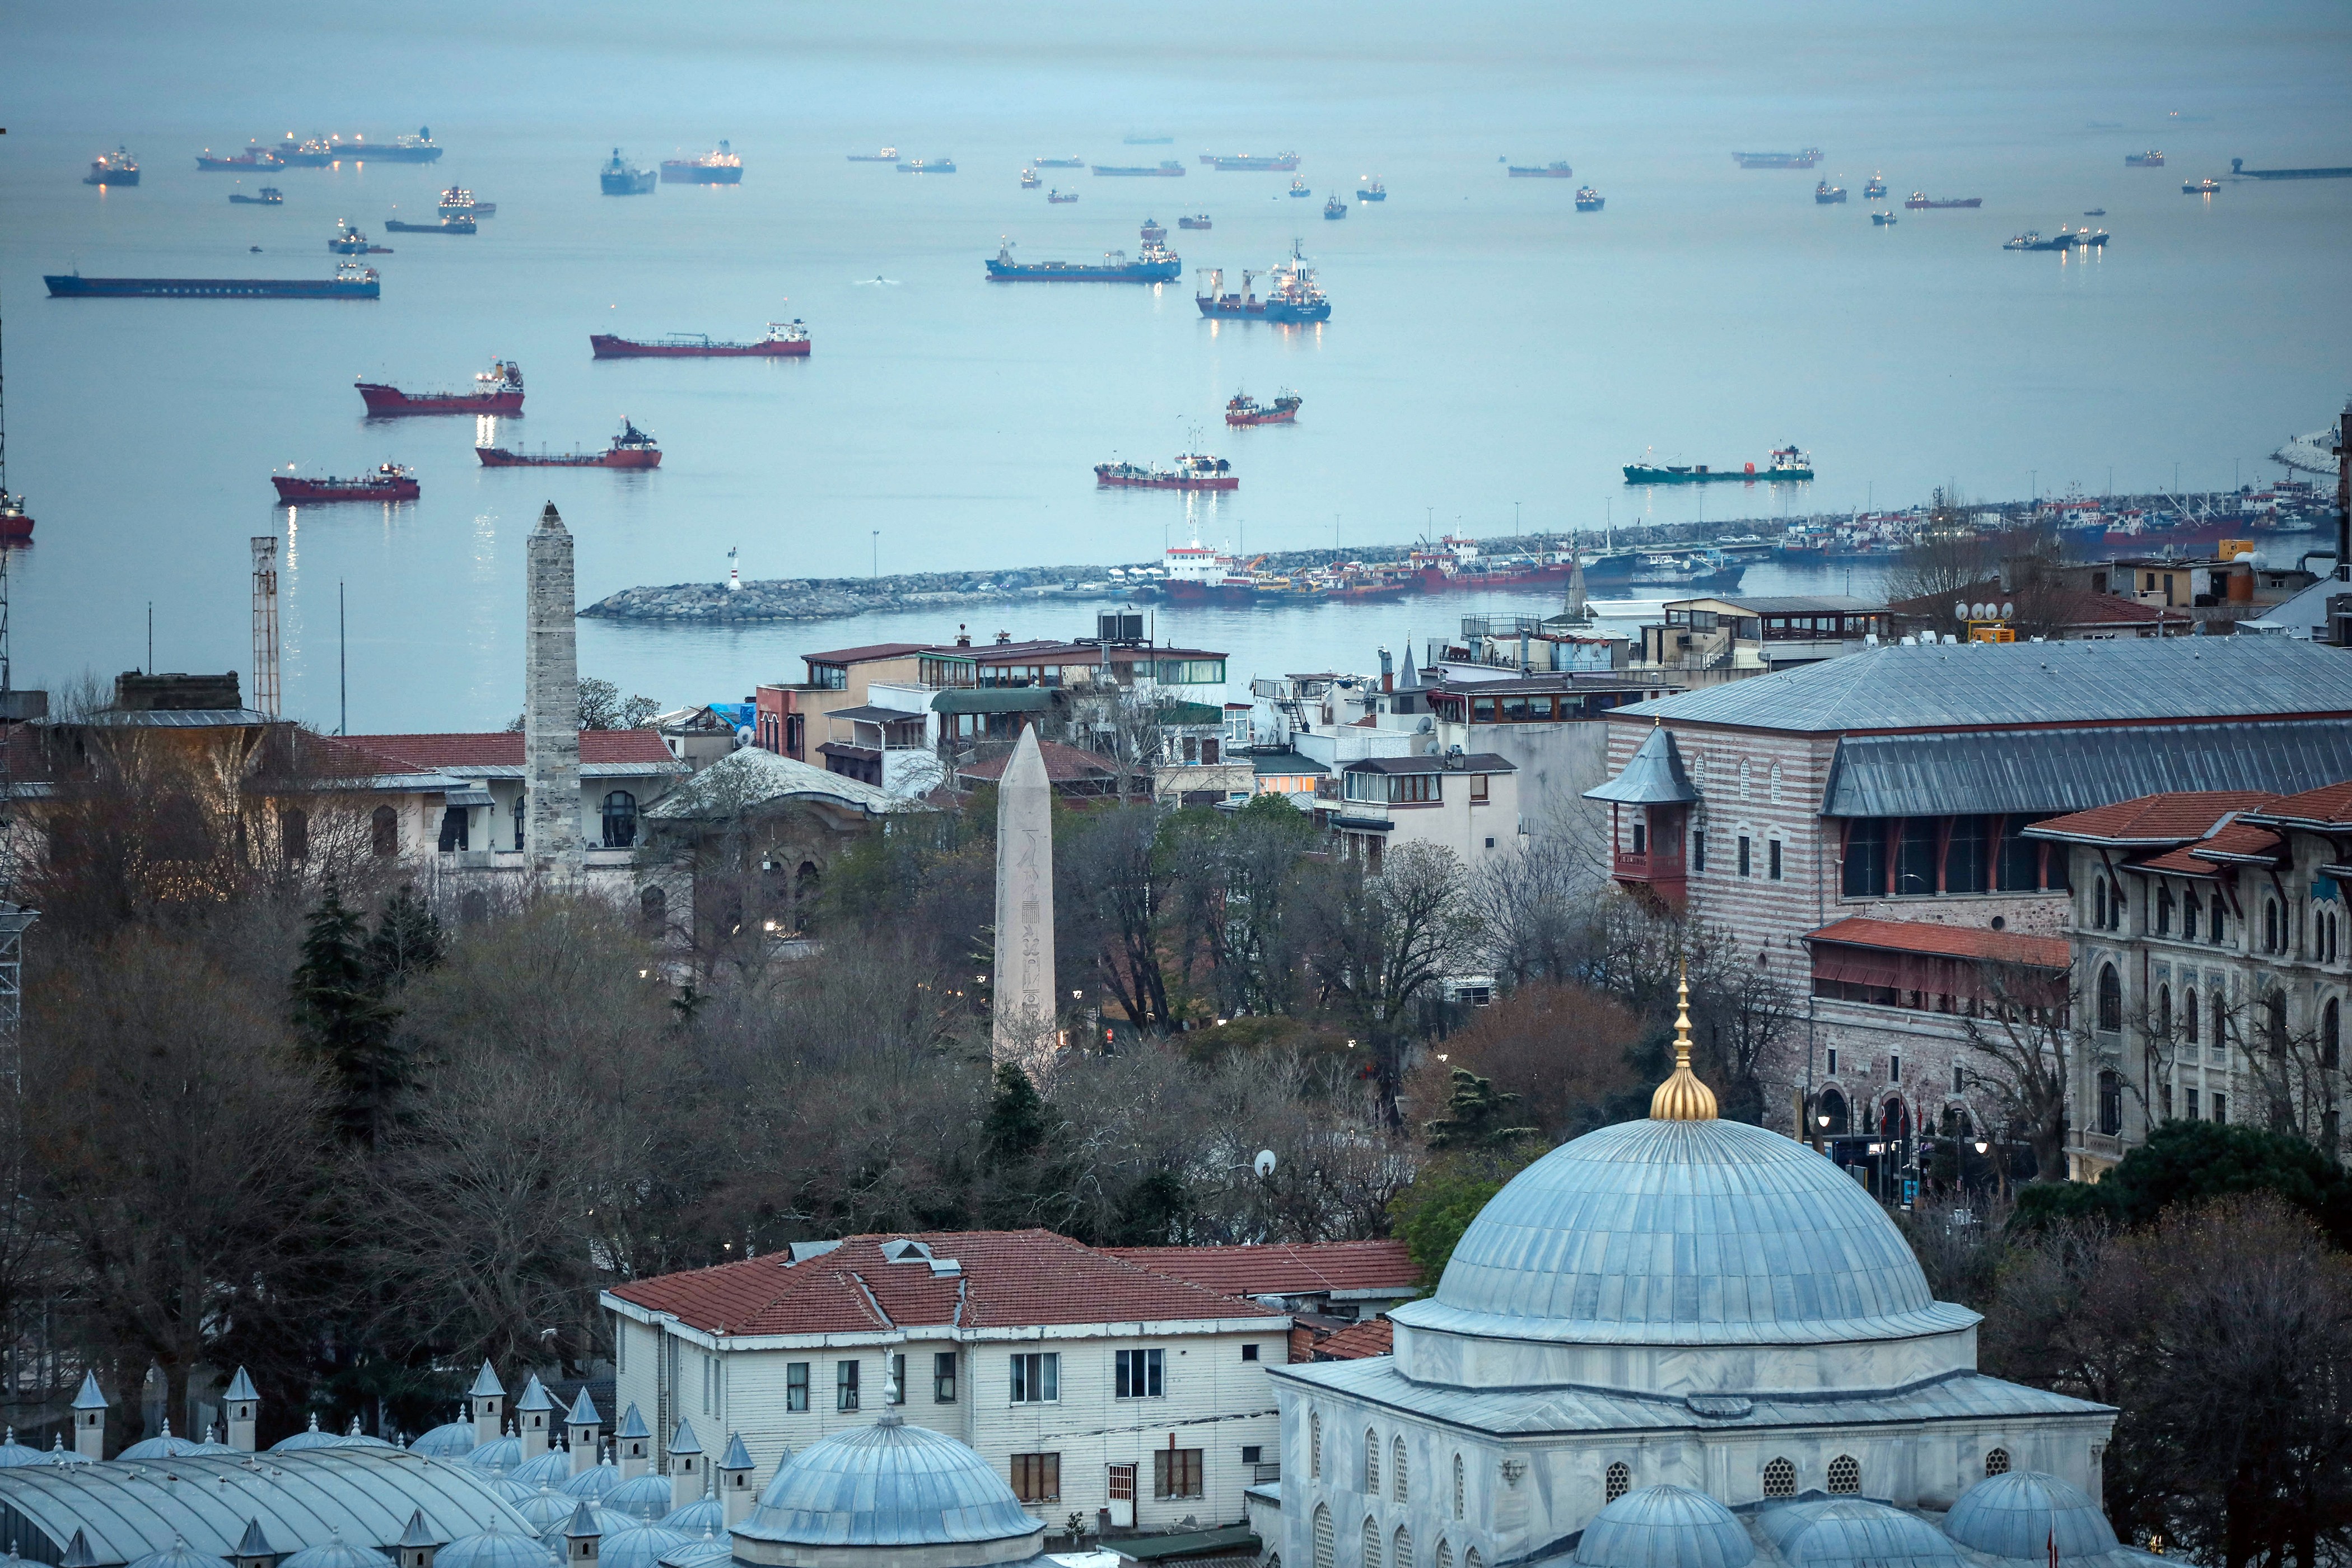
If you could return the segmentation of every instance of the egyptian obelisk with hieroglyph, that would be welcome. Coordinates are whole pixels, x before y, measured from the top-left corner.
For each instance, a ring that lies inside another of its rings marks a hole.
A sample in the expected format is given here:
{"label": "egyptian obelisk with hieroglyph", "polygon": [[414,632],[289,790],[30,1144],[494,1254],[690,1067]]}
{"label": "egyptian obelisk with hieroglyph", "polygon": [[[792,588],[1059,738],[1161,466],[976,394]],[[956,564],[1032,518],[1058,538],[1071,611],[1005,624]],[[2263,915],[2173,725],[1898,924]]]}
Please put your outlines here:
{"label": "egyptian obelisk with hieroglyph", "polygon": [[1034,728],[1024,729],[999,784],[992,1055],[999,1061],[1011,1061],[1033,1071],[1054,1051],[1055,1006],[1050,783]]}

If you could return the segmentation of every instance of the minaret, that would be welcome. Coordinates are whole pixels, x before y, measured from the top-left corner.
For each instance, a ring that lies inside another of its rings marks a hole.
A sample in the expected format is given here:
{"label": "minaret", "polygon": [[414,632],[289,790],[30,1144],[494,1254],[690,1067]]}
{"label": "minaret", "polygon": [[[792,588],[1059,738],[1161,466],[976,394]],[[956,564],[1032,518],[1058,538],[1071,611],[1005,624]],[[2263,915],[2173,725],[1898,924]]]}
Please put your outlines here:
{"label": "minaret", "polygon": [[502,1436],[502,1417],[505,1392],[487,1358],[468,1393],[476,1433],[476,1446],[487,1445]]}
{"label": "minaret", "polygon": [[73,1403],[76,1454],[89,1459],[103,1459],[105,1411],[108,1404],[95,1381],[94,1373],[86,1372],[84,1381]]}
{"label": "minaret", "polygon": [[279,1554],[268,1542],[257,1517],[250,1517],[241,1538],[229,1560],[234,1568],[274,1568]]}
{"label": "minaret", "polygon": [[413,1510],[411,1519],[395,1546],[397,1568],[432,1568],[438,1546],[444,1544],[423,1519],[421,1510]]}
{"label": "minaret", "polygon": [[515,1406],[522,1458],[527,1460],[549,1452],[551,1433],[551,1422],[555,1404],[536,1375],[532,1373]]}
{"label": "minaret", "polygon": [[1675,1066],[1670,1077],[1654,1091],[1649,1116],[1652,1120],[1697,1121],[1717,1119],[1717,1105],[1714,1093],[1693,1073],[1690,1064],[1692,1047],[1685,965],[1678,978],[1678,1011],[1675,1028]]}
{"label": "minaret", "polygon": [[224,1396],[226,1412],[226,1435],[228,1447],[244,1453],[256,1452],[258,1396],[257,1389],[245,1368],[239,1365]]}
{"label": "minaret", "polygon": [[703,1492],[705,1454],[688,1420],[680,1419],[669,1443],[668,1453],[673,1488],[673,1508],[682,1508],[696,1500]]}
{"label": "minaret", "polygon": [[526,863],[528,869],[560,881],[576,881],[583,870],[579,771],[579,723],[573,542],[551,500],[527,542],[525,702]]}
{"label": "minaret", "polygon": [[566,1543],[565,1560],[567,1568],[594,1568],[599,1557],[602,1531],[596,1521],[589,1500],[583,1498],[577,1506],[573,1516],[564,1530]]}
{"label": "minaret", "polygon": [[618,1465],[621,1477],[625,1481],[650,1472],[652,1435],[635,1404],[626,1407],[615,1434]]}
{"label": "minaret", "polygon": [[594,1468],[598,1462],[599,1436],[601,1416],[584,1384],[576,1401],[565,1419],[565,1436],[571,1457],[571,1472],[575,1475]]}
{"label": "minaret", "polygon": [[997,1062],[1014,1061],[1034,1075],[1054,1050],[1057,994],[1055,977],[1051,786],[1034,727],[1024,727],[999,782],[992,1054]]}
{"label": "minaret", "polygon": [[731,1436],[723,1456],[716,1468],[726,1525],[730,1529],[749,1517],[759,1493],[751,1485],[753,1462],[739,1433]]}

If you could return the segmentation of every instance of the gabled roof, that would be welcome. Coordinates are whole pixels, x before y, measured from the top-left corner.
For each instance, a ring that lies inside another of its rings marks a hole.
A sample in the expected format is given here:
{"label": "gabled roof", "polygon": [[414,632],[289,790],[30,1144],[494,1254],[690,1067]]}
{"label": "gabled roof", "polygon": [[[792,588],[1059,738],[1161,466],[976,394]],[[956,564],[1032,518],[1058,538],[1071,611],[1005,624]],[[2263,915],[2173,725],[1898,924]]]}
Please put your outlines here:
{"label": "gabled roof", "polygon": [[645,812],[651,820],[721,820],[741,812],[790,799],[822,801],[870,816],[929,809],[922,801],[889,793],[880,787],[757,747],[748,747],[733,752],[682,783]]}
{"label": "gabled roof", "polygon": [[2251,808],[2244,813],[2245,821],[2305,827],[2318,831],[2352,831],[2352,782],[2340,782],[2279,798],[2259,808]]}
{"label": "gabled roof", "polygon": [[2137,797],[2042,821],[2023,829],[2029,837],[2119,847],[2176,846],[2205,838],[2232,815],[2269,805],[2281,798],[2273,793],[2253,791],[2171,792]]}
{"label": "gabled roof", "polygon": [[589,1388],[583,1384],[577,1398],[569,1412],[564,1424],[569,1426],[593,1426],[601,1425],[602,1417],[593,1402]]}
{"label": "gabled roof", "polygon": [[[1265,1309],[1043,1230],[935,1234],[913,1237],[861,1236],[794,1265],[787,1253],[620,1285],[605,1292],[606,1298],[677,1317],[690,1328],[732,1335],[867,1333],[916,1324],[982,1329],[1083,1323],[1268,1318]],[[906,1261],[887,1261],[883,1244],[908,1239],[929,1243],[932,1258],[909,1251]]]}
{"label": "gabled roof", "polygon": [[[1069,745],[1040,739],[1039,744],[1050,783],[1091,782],[1113,777],[1113,771],[1099,755]],[[966,763],[956,771],[960,778],[989,782],[1000,780],[1011,758],[1010,751]]]}
{"label": "gabled roof", "polygon": [[1893,921],[1857,917],[1840,921],[1805,934],[1803,940],[1962,960],[2015,964],[2063,972],[2070,963],[2068,944],[2064,938],[2039,936],[1926,921]]}
{"label": "gabled roof", "polygon": [[1355,1323],[1316,1342],[1311,1348],[1311,1359],[1318,1362],[1348,1360],[1387,1355],[1393,1353],[1393,1329],[1389,1318],[1381,1316]]}
{"label": "gabled roof", "polygon": [[470,1398],[503,1396],[505,1392],[489,1361],[486,1359],[467,1393]]}
{"label": "gabled roof", "polygon": [[1584,792],[1585,797],[1629,805],[1666,805],[1696,802],[1699,796],[1683,767],[1674,738],[1663,726],[1654,724],[1617,776]]}
{"label": "gabled roof", "polygon": [[728,1446],[717,1468],[725,1470],[750,1470],[755,1467],[740,1433],[730,1434]]}
{"label": "gabled roof", "polygon": [[1114,1247],[1102,1250],[1129,1262],[1234,1296],[1411,1292],[1420,1285],[1420,1272],[1402,1240],[1193,1247]]}
{"label": "gabled roof", "polygon": [[2130,863],[2127,869],[2193,877],[2215,878],[2222,875],[2225,866],[2241,864],[2274,865],[2285,841],[2276,830],[2234,818],[2223,824],[2210,837]]}

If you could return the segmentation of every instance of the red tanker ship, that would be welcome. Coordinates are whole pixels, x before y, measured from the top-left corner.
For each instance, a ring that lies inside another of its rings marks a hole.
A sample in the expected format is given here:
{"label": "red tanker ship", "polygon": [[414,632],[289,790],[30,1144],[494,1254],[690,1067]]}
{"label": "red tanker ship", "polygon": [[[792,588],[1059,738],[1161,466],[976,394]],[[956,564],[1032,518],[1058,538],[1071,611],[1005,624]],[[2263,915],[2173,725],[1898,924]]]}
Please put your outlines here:
{"label": "red tanker ship", "polygon": [[472,414],[515,415],[523,411],[523,379],[518,364],[499,360],[489,369],[474,376],[475,389],[469,393],[457,392],[408,394],[388,384],[354,381],[371,416]]}
{"label": "red tanker ship", "polygon": [[535,466],[646,469],[659,466],[662,455],[651,435],[639,430],[625,417],[622,433],[615,437],[608,448],[601,453],[525,454],[500,447],[476,447],[478,458],[484,467]]}
{"label": "red tanker ship", "polygon": [[1299,395],[1284,388],[1270,405],[1262,405],[1244,393],[1237,393],[1228,403],[1224,416],[1226,424],[1231,426],[1244,426],[1282,423],[1295,423],[1297,414],[1303,402]]}
{"label": "red tanker ship", "polygon": [[702,334],[672,333],[656,342],[640,342],[608,334],[591,334],[593,356],[599,359],[630,357],[802,357],[811,353],[811,341],[807,329],[799,319],[787,322],[769,322],[763,339],[746,342],[718,342]]}
{"label": "red tanker ship", "polygon": [[419,499],[420,487],[409,468],[386,462],[372,473],[357,477],[309,479],[288,475],[272,475],[272,481],[280,501],[410,500]]}

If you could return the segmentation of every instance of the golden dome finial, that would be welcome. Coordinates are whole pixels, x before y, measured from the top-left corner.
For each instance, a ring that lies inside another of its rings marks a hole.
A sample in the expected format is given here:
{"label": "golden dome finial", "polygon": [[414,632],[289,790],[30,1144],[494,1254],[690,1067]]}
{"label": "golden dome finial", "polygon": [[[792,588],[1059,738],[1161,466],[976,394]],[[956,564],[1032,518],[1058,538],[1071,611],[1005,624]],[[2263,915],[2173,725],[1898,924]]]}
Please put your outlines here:
{"label": "golden dome finial", "polygon": [[1650,1113],[1652,1121],[1703,1121],[1717,1119],[1717,1105],[1713,1092],[1694,1074],[1690,1067],[1691,1045],[1686,963],[1678,965],[1677,1016],[1675,1028],[1675,1065],[1672,1075],[1654,1090]]}

